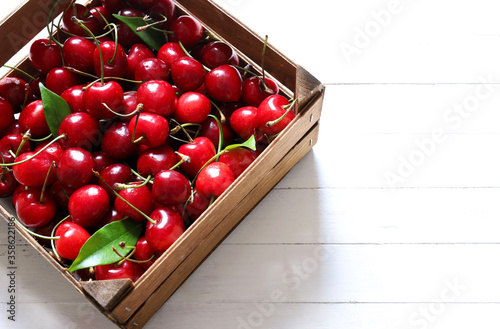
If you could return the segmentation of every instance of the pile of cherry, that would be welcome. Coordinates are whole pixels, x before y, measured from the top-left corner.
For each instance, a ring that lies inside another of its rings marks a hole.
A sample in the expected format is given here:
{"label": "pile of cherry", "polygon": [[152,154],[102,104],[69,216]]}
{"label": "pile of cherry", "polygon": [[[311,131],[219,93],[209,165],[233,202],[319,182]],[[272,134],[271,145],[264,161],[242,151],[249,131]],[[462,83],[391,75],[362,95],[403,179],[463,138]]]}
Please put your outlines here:
{"label": "pile of cherry", "polygon": [[[130,278],[135,281],[234,181],[255,159],[271,140],[277,136],[294,117],[290,101],[279,93],[278,85],[271,79],[241,67],[238,55],[228,44],[213,38],[194,17],[179,14],[172,0],[101,0],[101,5],[89,8],[77,3],[69,5],[59,24],[52,23],[48,30],[59,29],[56,37],[36,40],[30,48],[29,60],[40,75],[27,79],[6,76],[0,82],[0,196],[11,196],[20,224],[39,237],[39,241],[52,251],[61,263],[69,265],[78,257],[81,249],[94,233],[117,221],[125,220],[141,223],[140,234],[134,246],[121,245],[121,251],[112,249],[120,258],[117,262],[78,269],[75,273],[81,280]],[[161,46],[157,50],[120,18],[142,18],[145,32],[164,37]],[[66,103],[70,113],[56,110]]]}

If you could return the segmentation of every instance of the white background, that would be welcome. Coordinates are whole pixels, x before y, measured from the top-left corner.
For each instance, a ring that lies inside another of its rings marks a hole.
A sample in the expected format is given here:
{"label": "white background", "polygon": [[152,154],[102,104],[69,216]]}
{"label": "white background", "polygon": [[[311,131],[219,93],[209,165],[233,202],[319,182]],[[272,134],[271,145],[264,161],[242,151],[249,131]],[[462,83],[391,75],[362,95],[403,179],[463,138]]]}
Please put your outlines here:
{"label": "white background", "polygon": [[[492,329],[500,327],[500,38],[500,9],[495,0],[362,0],[344,1],[308,0],[216,0],[260,35],[268,34],[271,43],[327,85],[319,143],[272,191],[166,303],[147,325],[147,329],[172,328],[240,329],[257,328],[334,328],[351,329],[470,328]],[[0,311],[0,328],[115,328],[23,241],[18,241],[17,318],[15,325],[8,321],[6,312]],[[0,232],[0,301],[6,299],[6,239],[6,225]],[[8,13],[16,2],[1,2],[2,13]]]}

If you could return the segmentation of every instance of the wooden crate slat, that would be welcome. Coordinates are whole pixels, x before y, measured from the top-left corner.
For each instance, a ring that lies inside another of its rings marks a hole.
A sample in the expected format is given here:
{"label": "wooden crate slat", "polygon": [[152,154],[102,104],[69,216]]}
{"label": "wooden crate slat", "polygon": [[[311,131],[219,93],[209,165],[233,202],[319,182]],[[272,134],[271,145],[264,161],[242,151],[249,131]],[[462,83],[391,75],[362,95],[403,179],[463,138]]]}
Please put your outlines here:
{"label": "wooden crate slat", "polygon": [[224,218],[221,222],[211,233],[207,238],[200,243],[197,247],[171,275],[167,280],[170,284],[162,284],[147,300],[133,317],[127,323],[126,328],[133,329],[131,328],[141,329],[147,322],[176,290],[216,247],[234,228],[255,205],[260,200],[291,170],[293,166],[309,152],[317,141],[319,130],[318,122],[307,135],[264,177],[260,183],[256,185],[248,195],[229,213]]}

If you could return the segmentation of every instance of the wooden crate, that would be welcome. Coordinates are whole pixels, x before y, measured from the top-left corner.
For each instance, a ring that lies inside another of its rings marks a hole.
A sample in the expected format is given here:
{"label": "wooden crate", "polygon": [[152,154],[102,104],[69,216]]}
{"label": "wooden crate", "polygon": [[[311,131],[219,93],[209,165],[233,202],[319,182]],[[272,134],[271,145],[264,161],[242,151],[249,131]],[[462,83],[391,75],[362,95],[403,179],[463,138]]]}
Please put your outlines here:
{"label": "wooden crate", "polygon": [[[136,283],[126,280],[79,282],[40,246],[34,238],[22,230],[17,231],[79,291],[83,294],[104,314],[121,328],[142,328],[154,314],[175,291],[245,216],[315,144],[318,136],[319,122],[324,95],[324,86],[305,70],[269,45],[266,54],[266,69],[279,83],[280,87],[287,95],[298,99],[296,107],[296,117],[292,122],[266,149],[223,195],[216,200],[211,206],[155,263]],[[180,0],[175,2],[180,10],[195,17],[211,32],[234,47],[244,61],[258,67],[260,61],[264,40],[210,0]],[[21,43],[26,43],[45,26],[36,26],[37,30],[20,36],[24,41],[11,42],[16,26],[16,22],[36,17],[41,12],[48,12],[47,7],[52,2],[45,0],[31,0],[26,3],[1,24],[0,33],[4,47],[1,58],[2,64],[20,50]],[[8,221],[15,213],[9,198],[1,200],[0,214]],[[24,56],[17,66],[30,72],[29,62]],[[14,70],[10,75],[19,75]],[[60,5],[58,12],[63,9]]]}

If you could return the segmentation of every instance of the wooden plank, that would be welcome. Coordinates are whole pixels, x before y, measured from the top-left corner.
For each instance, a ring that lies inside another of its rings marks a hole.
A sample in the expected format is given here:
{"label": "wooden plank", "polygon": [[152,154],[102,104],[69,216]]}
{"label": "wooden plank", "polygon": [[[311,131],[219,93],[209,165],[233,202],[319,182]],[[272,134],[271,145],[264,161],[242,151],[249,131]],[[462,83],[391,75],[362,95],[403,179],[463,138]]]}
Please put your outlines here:
{"label": "wooden plank", "polygon": [[319,127],[317,124],[314,129],[309,133],[272,169],[260,183],[256,185],[243,201],[239,203],[237,207],[227,214],[222,222],[211,233],[184,261],[172,274],[147,300],[137,313],[128,321],[127,328],[141,328],[156,312],[184,281],[228,234],[243,218],[254,206],[254,200],[261,200],[275,184],[284,177],[289,170],[310,150],[317,141]]}
{"label": "wooden plank", "polygon": [[[114,316],[121,322],[125,322],[128,318],[156,288],[156,282],[163,282],[165,279],[206,236],[207,232],[211,232],[220,222],[224,214],[229,212],[245,198],[249,190],[256,182],[260,182],[269,171],[305,134],[319,119],[322,105],[323,92],[308,109],[299,113],[294,120],[280,135],[256,160],[222,196],[216,200],[212,206],[195,222],[187,232],[176,241],[137,283],[135,287],[130,293],[116,308],[113,312]],[[253,200],[254,204],[259,200]]]}

